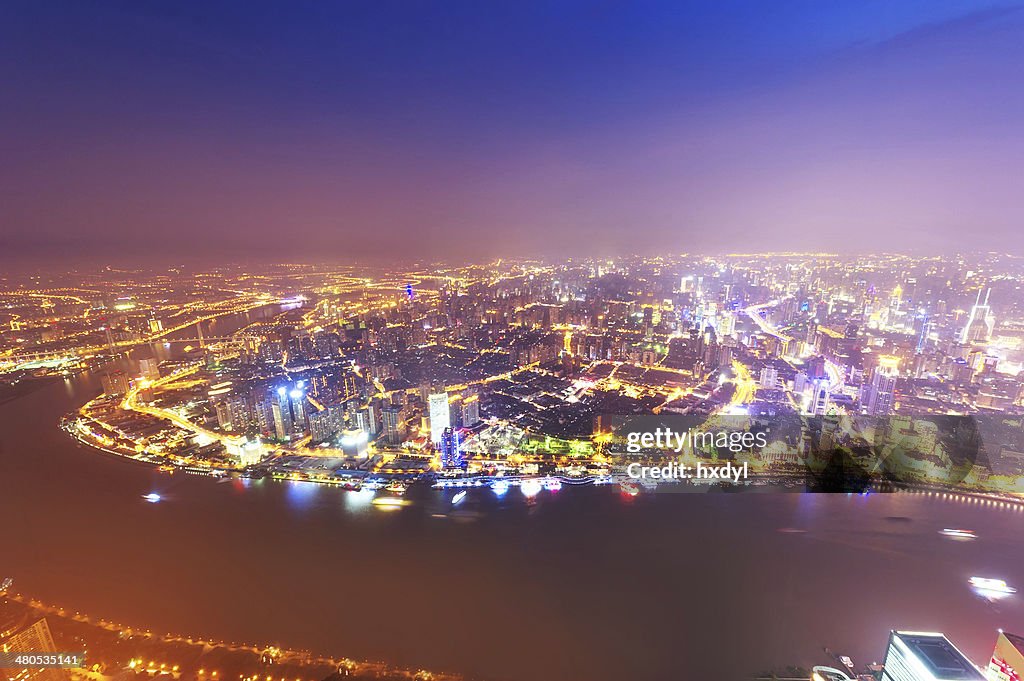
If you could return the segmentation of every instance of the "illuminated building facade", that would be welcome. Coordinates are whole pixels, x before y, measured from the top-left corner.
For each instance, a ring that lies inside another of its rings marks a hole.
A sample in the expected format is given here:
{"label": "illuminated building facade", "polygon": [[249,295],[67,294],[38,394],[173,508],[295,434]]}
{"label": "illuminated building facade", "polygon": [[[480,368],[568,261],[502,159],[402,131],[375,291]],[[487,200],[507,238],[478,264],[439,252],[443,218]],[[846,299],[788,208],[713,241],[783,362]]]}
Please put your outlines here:
{"label": "illuminated building facade", "polygon": [[308,417],[311,443],[317,444],[332,441],[344,428],[345,423],[343,411],[338,407],[327,407],[310,411]]}
{"label": "illuminated building facade", "polygon": [[429,395],[428,402],[431,442],[436,443],[440,442],[445,430],[451,426],[451,417],[450,413],[448,395],[442,392]]}
{"label": "illuminated building facade", "polygon": [[368,455],[368,436],[365,431],[353,429],[354,430],[346,430],[341,433],[340,442],[342,450],[346,456],[354,458],[366,458]]}
{"label": "illuminated building facade", "polygon": [[443,431],[440,442],[441,468],[447,470],[464,468],[464,464],[460,449],[460,440],[458,431],[451,428],[447,428]]}
{"label": "illuminated building facade", "polygon": [[818,377],[809,380],[810,392],[810,399],[808,405],[808,413],[815,415],[823,415],[827,413],[830,403],[831,394],[830,389],[830,383],[828,377]]}
{"label": "illuminated building facade", "polygon": [[995,322],[989,303],[990,288],[985,293],[984,302],[981,297],[981,291],[979,290],[975,303],[972,307],[967,321],[960,336],[960,341],[965,344],[987,342],[991,337]]}
{"label": "illuminated building facade", "polygon": [[386,406],[382,411],[383,431],[387,443],[391,445],[397,445],[401,444],[405,437],[406,432],[405,423],[401,408],[394,405]]}
{"label": "illuminated building facade", "polygon": [[478,395],[470,395],[462,402],[462,422],[465,427],[472,427],[480,422],[480,403]]}
{"label": "illuminated building facade", "polygon": [[891,631],[881,679],[885,681],[985,681],[985,678],[963,654],[942,633],[897,632]]}
{"label": "illuminated building facade", "polygon": [[[44,617],[0,644],[0,651],[11,653],[32,653],[36,654],[56,652],[56,647],[48,625]],[[34,669],[12,669],[4,670],[14,674],[9,678],[13,681],[65,681],[66,673],[62,670],[54,668]]]}
{"label": "illuminated building facade", "polygon": [[117,397],[125,395],[131,388],[131,380],[126,372],[118,370],[103,375],[101,381],[104,394],[109,397]]}
{"label": "illuminated building facade", "polygon": [[1021,681],[1024,670],[1024,637],[1000,631],[997,640],[992,656],[986,669],[986,673],[991,681]]}
{"label": "illuminated building facade", "polygon": [[274,430],[275,435],[277,439],[283,441],[288,439],[292,431],[292,417],[286,388],[280,386],[272,397],[272,407]]}
{"label": "illuminated building facade", "polygon": [[863,400],[866,412],[871,415],[887,415],[893,412],[895,405],[896,382],[899,374],[898,367],[898,357],[884,356],[880,358],[879,365],[873,370],[870,384],[866,388]]}
{"label": "illuminated building facade", "polygon": [[152,381],[156,380],[160,377],[159,364],[159,360],[153,357],[139,359],[140,376],[145,379]]}

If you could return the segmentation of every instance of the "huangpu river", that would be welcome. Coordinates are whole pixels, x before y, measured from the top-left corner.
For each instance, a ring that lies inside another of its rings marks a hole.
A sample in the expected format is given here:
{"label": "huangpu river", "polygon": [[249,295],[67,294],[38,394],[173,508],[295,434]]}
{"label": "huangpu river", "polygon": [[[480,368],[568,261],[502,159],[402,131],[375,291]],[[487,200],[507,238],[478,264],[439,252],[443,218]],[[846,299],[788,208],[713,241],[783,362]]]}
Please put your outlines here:
{"label": "huangpu river", "polygon": [[[80,446],[57,428],[59,418],[98,393],[98,374],[53,381],[0,406],[0,577],[13,576],[16,592],[131,626],[220,640],[255,642],[513,681],[581,679],[741,679],[773,667],[827,662],[824,646],[862,662],[882,659],[889,629],[942,630],[977,662],[987,661],[999,628],[1024,633],[1024,600],[1019,595],[993,604],[975,595],[966,584],[971,575],[1001,578],[1024,588],[1024,512],[981,503],[913,494],[853,496],[770,493],[647,494],[628,499],[611,486],[542,491],[531,504],[515,487],[501,498],[488,488],[473,489],[452,515],[449,491],[411,490],[413,505],[390,512],[370,505],[364,494],[301,483],[230,480],[168,474]],[[938,534],[945,527],[974,529],[978,540],[958,543]],[[141,499],[151,491],[163,496],[159,504]]]}

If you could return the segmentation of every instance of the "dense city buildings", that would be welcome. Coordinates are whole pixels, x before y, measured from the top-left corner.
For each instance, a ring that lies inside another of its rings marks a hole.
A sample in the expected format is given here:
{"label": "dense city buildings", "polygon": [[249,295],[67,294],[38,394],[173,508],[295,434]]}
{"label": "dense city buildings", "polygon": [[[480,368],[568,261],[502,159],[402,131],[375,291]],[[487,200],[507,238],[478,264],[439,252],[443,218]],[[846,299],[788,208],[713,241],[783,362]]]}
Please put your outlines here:
{"label": "dense city buildings", "polygon": [[[805,471],[840,450],[888,480],[1017,492],[1024,437],[1013,425],[1024,410],[1024,312],[1017,292],[1024,264],[1011,256],[965,255],[954,259],[892,254],[853,257],[789,254],[766,256],[693,256],[417,267],[400,270],[301,265],[165,274],[94,272],[62,277],[59,289],[37,276],[30,282],[6,281],[2,365],[10,378],[61,373],[83,365],[99,368],[104,394],[65,420],[67,431],[83,441],[132,458],[214,474],[236,471],[341,484],[387,482],[388,475],[558,475],[608,481],[629,462],[613,417],[681,418],[771,437],[767,447],[739,452],[697,448],[676,453],[694,460],[729,458],[770,479]],[[979,433],[969,452],[938,417],[970,417]],[[803,421],[796,431],[779,426]]]}

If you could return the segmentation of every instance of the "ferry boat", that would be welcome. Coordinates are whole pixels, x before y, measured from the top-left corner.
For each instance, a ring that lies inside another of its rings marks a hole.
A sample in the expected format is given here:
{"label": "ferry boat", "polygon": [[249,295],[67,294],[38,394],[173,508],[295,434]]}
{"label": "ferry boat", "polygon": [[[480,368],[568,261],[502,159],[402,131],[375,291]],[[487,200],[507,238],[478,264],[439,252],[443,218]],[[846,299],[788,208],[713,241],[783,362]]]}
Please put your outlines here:
{"label": "ferry boat", "polygon": [[1010,595],[1016,593],[1016,588],[1009,586],[1003,579],[988,578],[973,576],[969,580],[971,586],[980,591],[991,594]]}
{"label": "ferry boat", "polygon": [[547,477],[542,481],[542,485],[545,490],[551,492],[556,492],[562,489],[562,482],[556,478]]}
{"label": "ferry boat", "polygon": [[956,539],[965,540],[974,540],[977,536],[975,532],[971,530],[954,528],[944,528],[939,532],[944,536]]}
{"label": "ferry boat", "polygon": [[623,494],[629,497],[635,497],[639,495],[640,491],[640,486],[634,480],[621,480],[619,483],[620,489]]}
{"label": "ferry boat", "polygon": [[395,494],[404,494],[407,488],[406,484],[398,480],[394,480],[385,486],[385,491]]}

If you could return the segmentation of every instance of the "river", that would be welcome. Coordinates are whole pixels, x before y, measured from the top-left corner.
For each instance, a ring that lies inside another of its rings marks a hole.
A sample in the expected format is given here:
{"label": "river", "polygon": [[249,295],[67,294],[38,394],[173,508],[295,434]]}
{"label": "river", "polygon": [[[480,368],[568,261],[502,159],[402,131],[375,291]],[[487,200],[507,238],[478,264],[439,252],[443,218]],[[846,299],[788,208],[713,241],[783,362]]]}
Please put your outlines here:
{"label": "river", "polygon": [[[1024,613],[1019,596],[994,604],[978,598],[965,584],[970,575],[994,576],[1024,586],[1024,512],[921,495],[659,494],[626,499],[610,488],[573,488],[541,493],[531,505],[515,488],[500,499],[489,489],[470,490],[463,518],[442,517],[451,496],[424,490],[410,507],[388,512],[369,505],[361,494],[302,483],[217,480],[178,473],[170,475],[78,445],[56,427],[58,419],[97,393],[99,376],[88,374],[54,382],[0,405],[0,576],[13,575],[18,592],[133,626],[228,641],[247,641],[458,672],[489,679],[736,679],[780,665],[820,663],[825,645],[863,662],[882,658],[889,628],[943,631],[976,661],[987,661],[999,627],[1024,632]],[[980,533],[975,542],[956,543],[937,534],[942,527],[969,527]],[[159,504],[146,503],[140,495],[156,491],[164,497]]]}

